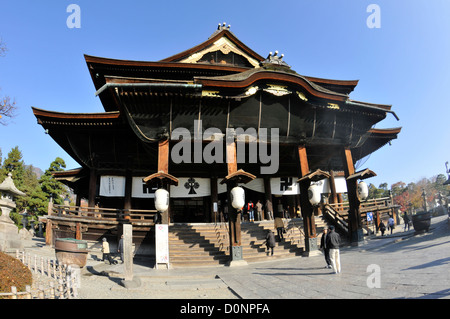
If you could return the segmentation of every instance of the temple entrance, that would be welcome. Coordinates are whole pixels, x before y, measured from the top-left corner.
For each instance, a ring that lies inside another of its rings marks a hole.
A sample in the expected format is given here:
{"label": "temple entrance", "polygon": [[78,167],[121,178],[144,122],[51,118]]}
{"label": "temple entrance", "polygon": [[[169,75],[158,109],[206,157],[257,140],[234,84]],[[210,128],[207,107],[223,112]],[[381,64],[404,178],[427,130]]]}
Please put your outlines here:
{"label": "temple entrance", "polygon": [[195,198],[179,198],[171,199],[171,222],[176,223],[189,223],[210,222],[210,199],[207,197],[197,197]]}

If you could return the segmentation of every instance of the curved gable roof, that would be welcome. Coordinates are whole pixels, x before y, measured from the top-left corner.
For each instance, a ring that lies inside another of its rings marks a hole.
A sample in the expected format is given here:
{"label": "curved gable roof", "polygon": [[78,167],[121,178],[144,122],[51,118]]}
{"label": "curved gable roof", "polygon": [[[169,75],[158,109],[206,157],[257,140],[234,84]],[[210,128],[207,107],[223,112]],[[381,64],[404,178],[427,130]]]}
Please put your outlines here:
{"label": "curved gable roof", "polygon": [[265,59],[247,46],[242,42],[231,32],[227,29],[221,29],[217,31],[207,40],[189,49],[164,59],[159,62],[181,62],[191,56],[197,53],[208,52],[208,48],[210,48],[224,38],[231,42],[242,55],[247,58],[250,58],[259,62],[263,61]]}

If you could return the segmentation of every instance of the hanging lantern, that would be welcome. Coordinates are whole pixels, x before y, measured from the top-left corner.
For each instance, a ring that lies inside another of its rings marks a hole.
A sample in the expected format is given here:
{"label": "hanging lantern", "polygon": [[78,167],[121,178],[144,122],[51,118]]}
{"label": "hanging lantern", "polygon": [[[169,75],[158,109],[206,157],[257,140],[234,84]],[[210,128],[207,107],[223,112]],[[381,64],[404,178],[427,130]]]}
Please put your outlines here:
{"label": "hanging lantern", "polygon": [[361,181],[358,185],[357,190],[358,196],[360,200],[364,200],[367,199],[369,192],[369,190],[367,184],[365,182]]}
{"label": "hanging lantern", "polygon": [[245,193],[243,188],[238,186],[236,187],[234,187],[231,191],[231,197],[232,207],[238,210],[242,210],[245,204]]}
{"label": "hanging lantern", "polygon": [[155,191],[155,207],[158,212],[164,212],[168,210],[169,204],[169,192],[166,190],[161,188]]}
{"label": "hanging lantern", "polygon": [[308,195],[310,203],[314,206],[319,204],[321,200],[321,195],[320,190],[318,186],[313,184],[308,189]]}

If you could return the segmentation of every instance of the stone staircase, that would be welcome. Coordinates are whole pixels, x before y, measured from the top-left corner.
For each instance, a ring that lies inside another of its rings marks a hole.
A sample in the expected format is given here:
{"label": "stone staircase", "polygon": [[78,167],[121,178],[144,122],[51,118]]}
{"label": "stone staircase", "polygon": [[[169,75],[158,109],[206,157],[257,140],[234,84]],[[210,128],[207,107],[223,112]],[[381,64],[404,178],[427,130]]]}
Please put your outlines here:
{"label": "stone staircase", "polygon": [[[170,263],[173,268],[183,267],[190,267],[213,266],[225,265],[229,260],[229,248],[228,223],[193,223],[189,224],[174,224],[169,226],[169,243]],[[268,256],[266,252],[265,238],[268,230],[272,230],[276,234],[273,221],[258,221],[253,223],[245,222],[241,223],[241,238],[243,250],[243,259],[249,263],[274,259],[289,258],[302,255],[304,248],[304,241],[303,224],[301,219],[293,218],[295,219],[284,219],[286,232],[284,235],[284,240],[276,243],[273,256]],[[319,216],[315,216],[316,227],[319,238],[323,228],[326,224],[324,220]]]}

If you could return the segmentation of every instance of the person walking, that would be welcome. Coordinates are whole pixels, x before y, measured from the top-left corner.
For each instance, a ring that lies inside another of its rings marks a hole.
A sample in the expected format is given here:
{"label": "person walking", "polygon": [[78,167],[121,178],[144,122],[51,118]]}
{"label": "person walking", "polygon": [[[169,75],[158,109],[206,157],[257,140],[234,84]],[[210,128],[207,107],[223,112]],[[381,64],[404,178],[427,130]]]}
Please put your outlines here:
{"label": "person walking", "polygon": [[329,228],[329,231],[326,237],[326,244],[329,249],[330,259],[333,270],[335,274],[337,274],[341,272],[340,251],[339,249],[341,241],[340,236],[339,234],[335,232],[335,228],[332,224]]}
{"label": "person walking", "polygon": [[273,220],[274,219],[273,216],[273,210],[271,200],[270,202],[267,198],[265,206],[265,212],[267,213],[267,217],[269,220]]}
{"label": "person walking", "polygon": [[263,206],[260,201],[259,199],[256,204],[257,218],[258,221],[261,221],[262,219],[262,210]]}
{"label": "person walking", "polygon": [[329,249],[326,244],[327,236],[327,228],[324,228],[323,233],[321,238],[320,249],[323,251],[326,263],[327,264],[325,268],[332,268],[330,257]]}
{"label": "person walking", "polygon": [[275,239],[274,232],[273,234],[272,230],[269,230],[266,236],[266,241],[265,241],[267,249],[267,257],[269,254],[269,247],[271,251],[271,256],[273,256],[274,252],[274,248],[276,244]]}
{"label": "person walking", "polygon": [[254,205],[252,201],[251,202],[251,199],[247,205],[247,210],[249,217],[249,222],[254,222]]}
{"label": "person walking", "polygon": [[110,266],[112,264],[116,264],[117,262],[112,259],[110,255],[110,250],[109,243],[108,243],[106,238],[104,237],[102,240],[102,251],[103,255],[102,257],[102,261],[105,261],[105,259],[109,262]]}
{"label": "person walking", "polygon": [[395,222],[392,216],[390,216],[390,218],[388,220],[388,226],[390,229],[390,230],[391,236],[395,227]]}
{"label": "person walking", "polygon": [[274,224],[276,231],[277,229],[277,233],[280,243],[284,238],[283,234],[284,226],[284,225],[282,217],[282,213],[278,213],[276,217],[275,216]]}
{"label": "person walking", "polygon": [[382,236],[384,236],[384,232],[386,231],[386,227],[383,221],[384,220],[381,220],[379,225],[378,227],[381,232]]}
{"label": "person walking", "polygon": [[123,236],[124,238],[123,234],[122,234],[118,244],[118,251],[121,261],[122,265],[124,263],[123,252]]}
{"label": "person walking", "polygon": [[410,229],[410,224],[411,222],[409,217],[407,213],[407,211],[405,211],[403,215],[404,225],[404,230],[405,232],[407,227],[409,232]]}

